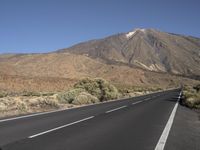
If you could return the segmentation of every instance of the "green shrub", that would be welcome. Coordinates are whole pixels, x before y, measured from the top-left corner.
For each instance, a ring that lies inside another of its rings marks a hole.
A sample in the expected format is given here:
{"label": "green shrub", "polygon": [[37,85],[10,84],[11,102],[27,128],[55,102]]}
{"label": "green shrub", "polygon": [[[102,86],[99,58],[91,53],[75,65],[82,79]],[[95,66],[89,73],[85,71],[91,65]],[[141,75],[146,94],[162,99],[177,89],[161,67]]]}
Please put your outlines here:
{"label": "green shrub", "polygon": [[77,83],[74,85],[74,89],[72,89],[66,92],[60,93],[56,96],[59,101],[76,104],[84,104],[95,103],[101,101],[105,101],[117,98],[119,97],[119,94],[117,88],[108,82],[102,79],[93,79],[88,78],[81,80]]}
{"label": "green shrub", "polygon": [[76,96],[74,100],[74,101],[71,102],[76,105],[87,104],[95,103],[99,102],[98,98],[86,92],[80,92],[82,93],[78,93],[80,94]]}
{"label": "green shrub", "polygon": [[193,87],[194,88],[190,87],[186,87],[185,89],[184,87],[184,91],[183,94],[184,98],[182,103],[187,106],[191,108],[200,108],[200,92],[196,92],[199,90],[197,90]]}
{"label": "green shrub", "polygon": [[93,95],[100,99],[101,97],[101,95],[102,93],[100,88],[100,84],[99,84],[94,80],[87,78],[85,79],[83,79],[79,81],[79,82],[74,85],[74,88],[78,88],[83,89],[92,95]]}
{"label": "green shrub", "polygon": [[96,97],[101,101],[106,101],[111,99],[115,99],[119,97],[119,94],[117,88],[105,80],[103,79],[93,79],[87,78],[85,79],[84,79],[80,81],[76,84],[73,86],[76,88],[83,89],[92,95]]}
{"label": "green shrub", "polygon": [[72,101],[74,101],[76,96],[80,95],[78,94],[85,91],[84,90],[79,88],[75,88],[77,89],[73,89],[66,92],[60,93],[57,95],[57,99],[62,102],[68,103],[72,103]]}
{"label": "green shrub", "polygon": [[5,92],[0,92],[0,98],[6,97],[8,94]]}

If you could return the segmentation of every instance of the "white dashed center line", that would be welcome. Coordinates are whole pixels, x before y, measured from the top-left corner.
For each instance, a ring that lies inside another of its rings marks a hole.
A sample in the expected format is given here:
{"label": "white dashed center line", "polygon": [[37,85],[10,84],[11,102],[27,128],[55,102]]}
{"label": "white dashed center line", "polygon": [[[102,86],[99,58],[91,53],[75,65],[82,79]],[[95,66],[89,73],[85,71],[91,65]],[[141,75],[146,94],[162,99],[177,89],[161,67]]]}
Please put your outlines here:
{"label": "white dashed center line", "polygon": [[94,118],[94,116],[90,116],[92,117],[89,117],[76,121],[62,126],[48,130],[34,135],[28,137],[28,138],[32,138],[42,135],[52,132],[56,130],[57,130],[70,126],[84,121]]}
{"label": "white dashed center line", "polygon": [[148,98],[144,99],[144,101],[147,101],[151,99],[152,98]]}
{"label": "white dashed center line", "polygon": [[108,113],[122,109],[128,106],[125,106],[127,105],[123,106],[107,111],[105,112]]}
{"label": "white dashed center line", "polygon": [[132,105],[134,105],[142,102],[144,101],[140,101],[132,103]]}

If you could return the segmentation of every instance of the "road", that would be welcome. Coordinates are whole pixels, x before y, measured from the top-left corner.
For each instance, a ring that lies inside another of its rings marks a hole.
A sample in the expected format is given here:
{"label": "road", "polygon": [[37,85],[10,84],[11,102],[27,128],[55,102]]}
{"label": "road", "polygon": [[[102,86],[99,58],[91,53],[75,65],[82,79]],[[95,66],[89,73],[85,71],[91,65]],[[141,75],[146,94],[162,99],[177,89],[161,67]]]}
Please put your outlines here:
{"label": "road", "polygon": [[180,89],[165,91],[137,97],[100,104],[87,106],[74,109],[64,110],[55,112],[40,114],[36,114],[23,117],[0,120],[0,145],[2,150],[104,150],[102,149],[109,150],[152,150],[164,147],[167,139],[167,132],[170,132],[169,118],[172,119],[171,123],[173,123],[173,113],[175,116],[177,104],[181,91]]}

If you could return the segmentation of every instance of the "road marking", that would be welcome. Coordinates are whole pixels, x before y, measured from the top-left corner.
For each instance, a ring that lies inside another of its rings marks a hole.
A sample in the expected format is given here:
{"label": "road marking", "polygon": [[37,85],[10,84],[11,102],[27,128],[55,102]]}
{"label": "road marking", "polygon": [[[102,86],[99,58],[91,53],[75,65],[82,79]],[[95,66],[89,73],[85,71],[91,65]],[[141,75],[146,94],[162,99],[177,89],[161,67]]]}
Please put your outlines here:
{"label": "road marking", "polygon": [[144,101],[140,101],[132,103],[132,105],[134,105],[142,102]]}
{"label": "road marking", "polygon": [[60,110],[56,110],[45,112],[41,112],[28,115],[21,116],[17,117],[9,118],[0,120],[0,123],[3,122],[15,120],[26,118],[37,116],[42,115],[54,113],[59,112],[65,111],[78,108],[91,106],[94,105],[98,105],[106,103],[110,103],[124,100],[132,98],[139,97],[147,95],[150,95],[154,93],[166,92],[167,91],[175,90],[175,88],[170,88],[172,89],[168,89],[163,91],[158,91],[143,95],[133,97],[127,98],[118,99],[114,100],[106,101],[93,104],[91,104],[79,107],[69,108]]}
{"label": "road marking", "polygon": [[155,148],[155,150],[164,150],[164,149],[168,136],[173,123],[175,116],[178,106],[181,95],[181,92],[180,92],[178,100],[175,105],[170,116],[168,121],[165,127],[159,140]]}
{"label": "road marking", "polygon": [[180,100],[182,94],[182,90],[179,95],[178,100]]}
{"label": "road marking", "polygon": [[128,106],[125,106],[127,105],[123,106],[107,111],[105,112],[108,113],[119,110],[120,109],[122,109]]}
{"label": "road marking", "polygon": [[144,99],[144,101],[147,101],[151,99],[152,98],[148,98]]}
{"label": "road marking", "polygon": [[42,135],[46,134],[50,132],[52,132],[56,130],[60,130],[59,129],[67,127],[81,122],[94,118],[96,116],[90,116],[92,117],[87,117],[87,118],[76,121],[62,126],[48,130],[34,135],[28,137],[28,138],[32,138]]}

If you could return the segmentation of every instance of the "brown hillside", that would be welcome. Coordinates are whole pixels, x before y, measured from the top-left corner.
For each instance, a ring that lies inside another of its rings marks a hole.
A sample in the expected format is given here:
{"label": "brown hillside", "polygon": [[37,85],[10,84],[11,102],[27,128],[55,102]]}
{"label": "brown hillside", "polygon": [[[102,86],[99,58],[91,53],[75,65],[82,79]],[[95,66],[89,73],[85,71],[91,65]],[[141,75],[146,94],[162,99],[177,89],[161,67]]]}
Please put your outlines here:
{"label": "brown hillside", "polygon": [[83,54],[95,58],[100,58],[108,63],[114,64],[119,63],[125,64],[129,66],[137,66],[144,69],[152,71],[161,72],[166,72],[176,74],[186,75],[193,76],[200,76],[200,39],[193,37],[168,33],[152,29],[136,29],[130,32],[114,35],[103,39],[90,41],[75,45],[69,48],[56,51],[62,53],[67,52],[79,54]]}
{"label": "brown hillside", "polygon": [[151,87],[154,86],[158,86],[165,87],[178,85],[182,82],[188,83],[195,82],[195,81],[188,79],[167,74],[162,74],[129,67],[130,66],[114,65],[109,65],[95,59],[82,55],[73,54],[67,53],[52,53],[48,54],[15,55],[3,56],[3,54],[0,58],[0,90],[7,91],[15,92],[32,91],[60,91],[65,90],[71,87],[76,81],[86,77],[90,77],[94,78],[97,77],[104,78],[119,86],[123,85],[124,86],[147,86]]}

